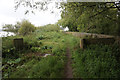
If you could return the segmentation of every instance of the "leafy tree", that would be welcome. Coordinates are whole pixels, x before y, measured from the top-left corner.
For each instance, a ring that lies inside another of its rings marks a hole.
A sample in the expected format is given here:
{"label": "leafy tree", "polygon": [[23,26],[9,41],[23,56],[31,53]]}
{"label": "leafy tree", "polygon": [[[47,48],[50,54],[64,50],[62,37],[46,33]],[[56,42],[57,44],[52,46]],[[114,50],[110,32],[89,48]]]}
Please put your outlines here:
{"label": "leafy tree", "polygon": [[20,22],[16,22],[15,27],[18,31],[19,30],[21,26],[21,23]]}
{"label": "leafy tree", "polygon": [[18,33],[19,28],[20,30],[21,24],[22,23],[18,22],[14,25],[10,24],[7,24],[3,25],[3,30],[6,31],[11,32]]}
{"label": "leafy tree", "polygon": [[[53,8],[62,8],[60,6],[60,2],[57,2],[53,0],[15,0],[15,10],[16,10],[20,7],[18,6],[23,6],[28,8],[27,10],[26,8],[25,14],[30,13],[28,12],[34,13],[34,9],[35,11],[36,9],[40,11],[44,11],[50,9],[50,8],[49,4],[54,2],[55,4],[55,6],[52,6],[52,9],[52,10],[50,10],[52,14],[53,12],[54,14],[55,10],[54,11]],[[63,1],[65,0],[61,0],[59,1]],[[30,9],[31,8],[33,9]]]}
{"label": "leafy tree", "polygon": [[3,25],[3,30],[6,31],[12,31],[14,29],[14,25],[10,24],[7,24]]}
{"label": "leafy tree", "polygon": [[109,34],[120,35],[119,32],[120,34],[120,28],[119,30],[120,26],[119,27],[120,20],[119,20],[117,15],[119,10],[119,9],[114,2],[95,3],[96,2],[87,3],[89,2],[80,3],[82,2],[71,2],[69,3],[70,2],[62,4],[60,5],[64,8],[63,9],[61,16],[62,18],[63,19],[59,20],[58,24],[62,25],[64,27],[68,26],[71,32],[72,31],[89,32],[100,33],[105,34]]}
{"label": "leafy tree", "polygon": [[24,36],[30,33],[35,31],[35,26],[28,21],[29,20],[24,20],[21,22],[21,26],[19,30],[19,34],[20,34]]}
{"label": "leafy tree", "polygon": [[[62,12],[61,16],[62,18],[58,23],[64,27],[68,26],[70,31],[74,31],[87,32],[92,32],[96,33],[109,34],[120,35],[120,5],[119,7],[120,3],[120,2],[116,3],[117,2],[103,2],[105,3],[101,2],[70,2],[69,1],[70,0],[66,0],[68,1],[67,3],[60,3],[61,5],[59,6],[58,2],[57,4],[57,8],[62,8]],[[50,2],[51,0],[38,1],[32,0],[18,0],[15,2],[16,4],[15,8],[17,9],[20,5],[25,5],[23,6],[32,8],[32,10],[36,9],[41,10],[47,10],[48,8],[48,6],[47,5],[52,2]],[[27,14],[30,10],[27,10],[25,13]]]}

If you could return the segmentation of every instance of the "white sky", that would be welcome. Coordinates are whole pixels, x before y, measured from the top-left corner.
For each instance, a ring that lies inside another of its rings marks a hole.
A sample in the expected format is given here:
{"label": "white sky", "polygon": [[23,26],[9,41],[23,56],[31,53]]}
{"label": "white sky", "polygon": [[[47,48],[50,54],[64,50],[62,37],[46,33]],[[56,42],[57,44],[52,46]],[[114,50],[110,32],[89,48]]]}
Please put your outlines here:
{"label": "white sky", "polygon": [[[21,21],[23,19],[27,19],[33,24],[36,26],[41,26],[47,24],[51,23],[49,24],[54,24],[56,22],[60,19],[61,19],[60,14],[60,10],[56,9],[55,8],[55,13],[51,14],[53,13],[50,13],[50,11],[44,11],[44,12],[42,11],[38,12],[40,11],[35,11],[35,15],[31,13],[30,13],[26,15],[24,14],[26,9],[24,8],[26,7],[19,7],[16,11],[15,13],[15,7],[14,9],[15,3],[14,5],[14,0],[0,0],[0,29],[1,29],[3,24],[15,24],[17,20],[18,21]],[[52,5],[54,5],[53,3]]]}

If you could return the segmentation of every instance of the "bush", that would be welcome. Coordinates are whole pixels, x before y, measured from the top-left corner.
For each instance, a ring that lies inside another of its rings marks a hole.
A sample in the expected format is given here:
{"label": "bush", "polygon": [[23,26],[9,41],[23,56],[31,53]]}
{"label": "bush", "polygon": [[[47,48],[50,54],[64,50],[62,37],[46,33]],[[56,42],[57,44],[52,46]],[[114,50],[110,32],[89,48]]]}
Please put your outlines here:
{"label": "bush", "polygon": [[40,51],[41,48],[39,47],[32,47],[31,50],[32,52],[36,52]]}
{"label": "bush", "polygon": [[[60,28],[61,27],[59,27],[54,24],[47,24],[49,25],[41,26],[37,29],[40,29],[40,31],[51,32],[49,31],[54,31],[59,32]],[[37,32],[39,32],[38,30]]]}
{"label": "bush", "polygon": [[29,22],[30,21],[24,20],[21,22],[21,28],[19,30],[19,34],[23,35],[23,36],[35,31],[35,29],[34,25]]}
{"label": "bush", "polygon": [[44,35],[40,35],[40,36],[36,38],[39,40],[41,40],[45,38]]}

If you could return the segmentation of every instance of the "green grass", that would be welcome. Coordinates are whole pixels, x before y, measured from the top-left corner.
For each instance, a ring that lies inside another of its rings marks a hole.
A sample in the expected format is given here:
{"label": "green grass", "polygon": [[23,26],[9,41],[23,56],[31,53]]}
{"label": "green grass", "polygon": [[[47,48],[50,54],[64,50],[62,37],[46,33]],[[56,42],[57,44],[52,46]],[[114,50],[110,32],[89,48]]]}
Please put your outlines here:
{"label": "green grass", "polygon": [[[120,49],[115,45],[88,45],[86,49],[82,50],[79,47],[79,41],[80,39],[71,35],[69,35],[59,31],[59,28],[54,26],[48,25],[48,26],[37,28],[35,32],[25,36],[14,36],[3,38],[2,43],[3,59],[2,57],[3,67],[3,72],[2,74],[3,78],[49,78],[64,78],[64,68],[67,60],[66,57],[66,50],[69,46],[72,56],[71,60],[72,58],[73,76],[76,78],[119,78],[120,72]],[[24,39],[24,49],[20,51],[15,50],[13,43],[12,43],[14,38],[19,38],[19,37]],[[35,55],[37,54],[51,54],[51,55],[47,57],[37,56]],[[25,56],[27,55],[32,55],[30,56]]]}
{"label": "green grass", "polygon": [[16,71],[11,72],[9,78],[22,78],[20,77],[25,78],[58,78],[63,77],[63,73],[64,65],[63,67],[64,62],[63,59],[59,58],[61,57],[55,56],[48,56],[47,58],[43,58],[37,59],[38,58],[33,58],[27,62],[21,65],[16,67],[16,69],[12,69]]}
{"label": "green grass", "polygon": [[119,78],[120,72],[120,60],[118,60],[120,56],[120,49],[118,47],[105,45],[92,45],[88,46],[85,50],[81,50],[79,49],[75,51],[74,52],[72,56],[73,60],[74,76],[74,77],[89,78]]}
{"label": "green grass", "polygon": [[[4,53],[3,60],[3,78],[39,78],[63,78],[64,76],[64,66],[66,62],[66,55],[65,57],[66,52],[66,48],[67,48],[69,44],[71,48],[73,47],[76,42],[77,38],[70,35],[67,35],[59,31],[59,28],[58,28],[51,26],[46,27],[45,25],[45,27],[41,27],[39,28],[33,33],[29,35],[23,36],[18,36],[3,38],[3,55]],[[13,39],[19,37],[23,37],[24,41],[24,49],[20,51],[16,51],[12,43]],[[48,54],[52,54],[52,56],[49,56],[45,58],[33,55],[37,53],[43,54],[47,53]],[[35,53],[31,56],[26,57],[25,55],[29,54],[30,53]],[[19,62],[15,62],[18,61],[18,60],[20,59],[20,61]]]}

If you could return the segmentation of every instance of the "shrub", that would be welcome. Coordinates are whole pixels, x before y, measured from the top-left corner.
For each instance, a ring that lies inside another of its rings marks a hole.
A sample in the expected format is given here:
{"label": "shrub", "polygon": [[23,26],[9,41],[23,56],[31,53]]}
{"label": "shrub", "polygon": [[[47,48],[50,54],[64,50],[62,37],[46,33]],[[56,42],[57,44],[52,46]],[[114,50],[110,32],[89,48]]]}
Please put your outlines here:
{"label": "shrub", "polygon": [[[50,32],[51,31],[57,31],[57,33],[60,29],[61,28],[53,24],[47,24],[49,25],[41,26],[39,27],[40,31]],[[37,30],[37,32],[38,32],[38,31]]]}
{"label": "shrub", "polygon": [[36,38],[39,40],[41,40],[45,38],[44,35],[40,35],[40,36]]}
{"label": "shrub", "polygon": [[29,22],[30,21],[24,20],[21,22],[21,28],[19,30],[19,34],[23,35],[23,36],[35,31],[35,29],[34,25]]}
{"label": "shrub", "polygon": [[32,52],[36,52],[40,51],[41,48],[39,47],[32,47],[31,50]]}

